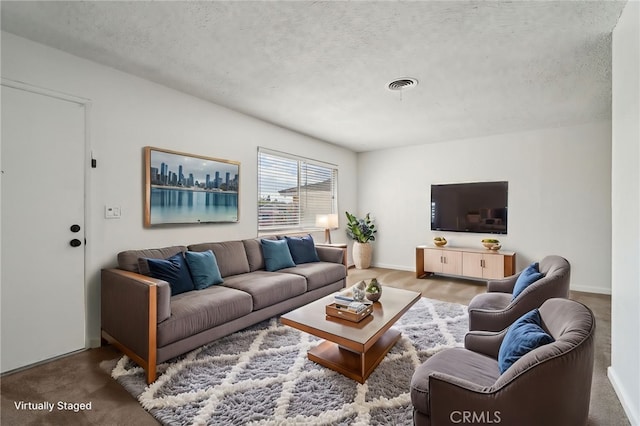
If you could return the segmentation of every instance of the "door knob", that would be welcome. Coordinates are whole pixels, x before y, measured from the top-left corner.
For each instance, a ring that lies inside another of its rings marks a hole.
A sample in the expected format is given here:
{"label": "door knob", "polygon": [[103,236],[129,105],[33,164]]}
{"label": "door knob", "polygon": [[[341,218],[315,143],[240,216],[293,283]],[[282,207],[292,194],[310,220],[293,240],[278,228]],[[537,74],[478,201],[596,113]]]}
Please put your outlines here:
{"label": "door knob", "polygon": [[70,227],[71,232],[76,233],[80,231],[81,227],[79,225],[75,224]]}
{"label": "door knob", "polygon": [[78,239],[72,239],[69,244],[73,247],[77,247],[81,245],[82,244],[80,240]]}

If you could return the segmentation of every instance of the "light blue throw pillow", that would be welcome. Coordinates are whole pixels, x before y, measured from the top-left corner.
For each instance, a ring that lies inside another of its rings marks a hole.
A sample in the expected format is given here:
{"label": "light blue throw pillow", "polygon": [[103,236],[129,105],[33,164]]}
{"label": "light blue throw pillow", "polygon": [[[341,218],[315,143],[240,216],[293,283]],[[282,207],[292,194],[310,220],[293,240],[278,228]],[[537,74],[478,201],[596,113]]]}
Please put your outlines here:
{"label": "light blue throw pillow", "polygon": [[498,356],[499,369],[502,374],[514,363],[523,356],[535,349],[541,346],[554,342],[553,337],[548,334],[541,326],[541,320],[538,308],[525,314],[513,323],[509,328],[500,346]]}
{"label": "light blue throw pillow", "polygon": [[515,300],[521,292],[525,290],[528,286],[535,282],[544,276],[539,270],[539,262],[534,262],[525,269],[518,277],[514,286],[512,300]]}
{"label": "light blue throw pillow", "polygon": [[186,261],[191,273],[194,283],[196,289],[201,290],[216,284],[221,284],[223,281],[214,253],[210,250],[202,252],[187,251],[185,254]]}
{"label": "light blue throw pillow", "polygon": [[261,243],[265,265],[265,269],[272,272],[281,269],[296,266],[293,260],[286,240],[273,240],[261,239]]}

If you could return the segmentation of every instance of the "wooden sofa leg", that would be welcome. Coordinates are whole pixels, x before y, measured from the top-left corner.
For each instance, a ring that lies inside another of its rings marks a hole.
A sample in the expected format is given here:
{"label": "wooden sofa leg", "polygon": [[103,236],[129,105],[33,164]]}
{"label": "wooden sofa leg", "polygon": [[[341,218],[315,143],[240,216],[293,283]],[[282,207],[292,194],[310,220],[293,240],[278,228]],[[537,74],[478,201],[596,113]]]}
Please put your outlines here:
{"label": "wooden sofa leg", "polygon": [[147,383],[150,384],[156,380],[157,349],[157,286],[154,285],[149,288],[149,301],[148,310],[149,314],[148,319],[148,348],[147,371]]}
{"label": "wooden sofa leg", "polygon": [[147,384],[149,384],[153,383],[156,379],[156,367],[155,362],[154,364],[148,365],[146,371],[147,375],[146,376]]}

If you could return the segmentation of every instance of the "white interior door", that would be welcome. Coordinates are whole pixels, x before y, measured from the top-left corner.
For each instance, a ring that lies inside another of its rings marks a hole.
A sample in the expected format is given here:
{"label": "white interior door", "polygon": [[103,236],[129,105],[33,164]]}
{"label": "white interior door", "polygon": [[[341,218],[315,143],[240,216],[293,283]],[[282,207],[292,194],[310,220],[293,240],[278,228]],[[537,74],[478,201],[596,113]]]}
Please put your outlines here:
{"label": "white interior door", "polygon": [[85,107],[81,104],[3,85],[1,89],[2,122],[1,159],[2,178],[1,187],[1,307],[0,362],[1,372],[5,372],[74,351],[85,348],[84,229]]}

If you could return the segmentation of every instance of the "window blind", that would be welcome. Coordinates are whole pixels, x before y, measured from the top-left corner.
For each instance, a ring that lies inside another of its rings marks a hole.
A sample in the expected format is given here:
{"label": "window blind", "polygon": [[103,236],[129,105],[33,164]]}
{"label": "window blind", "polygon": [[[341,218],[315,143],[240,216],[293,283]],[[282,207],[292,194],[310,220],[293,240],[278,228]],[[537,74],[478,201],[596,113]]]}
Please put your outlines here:
{"label": "window blind", "polygon": [[258,233],[264,233],[286,231],[296,231],[316,229],[315,222],[316,214],[328,214],[337,212],[337,167],[334,165],[275,151],[259,148],[258,155]]}

